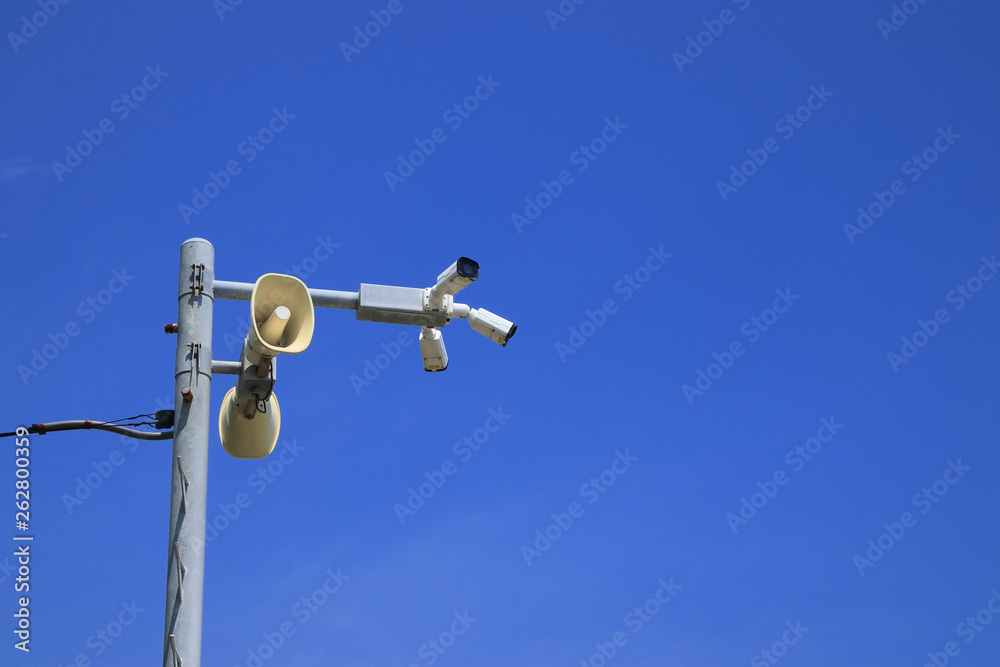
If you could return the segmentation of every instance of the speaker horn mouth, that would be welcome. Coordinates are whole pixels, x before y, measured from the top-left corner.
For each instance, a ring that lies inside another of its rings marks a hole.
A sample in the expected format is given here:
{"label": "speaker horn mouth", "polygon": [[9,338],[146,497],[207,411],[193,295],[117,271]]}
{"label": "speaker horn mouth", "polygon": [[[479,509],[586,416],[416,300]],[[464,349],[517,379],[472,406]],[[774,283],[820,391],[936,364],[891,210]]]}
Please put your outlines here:
{"label": "speaker horn mouth", "polygon": [[307,287],[301,280],[293,276],[272,273],[261,276],[255,284],[251,297],[251,314],[252,326],[248,338],[252,348],[258,355],[273,357],[281,353],[296,354],[305,350],[310,344],[315,324],[314,306]]}

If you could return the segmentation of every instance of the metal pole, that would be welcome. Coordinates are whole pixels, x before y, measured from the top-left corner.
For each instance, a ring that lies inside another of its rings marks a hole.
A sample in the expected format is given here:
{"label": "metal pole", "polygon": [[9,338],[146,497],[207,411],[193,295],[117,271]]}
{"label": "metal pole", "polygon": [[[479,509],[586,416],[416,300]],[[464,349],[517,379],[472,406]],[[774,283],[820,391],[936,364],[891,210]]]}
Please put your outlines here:
{"label": "metal pole", "polygon": [[200,667],[203,599],[208,453],[212,356],[211,344],[214,295],[214,248],[208,241],[195,237],[181,245],[178,293],[177,345],[175,371],[175,422],[173,444],[164,645],[163,667]]}

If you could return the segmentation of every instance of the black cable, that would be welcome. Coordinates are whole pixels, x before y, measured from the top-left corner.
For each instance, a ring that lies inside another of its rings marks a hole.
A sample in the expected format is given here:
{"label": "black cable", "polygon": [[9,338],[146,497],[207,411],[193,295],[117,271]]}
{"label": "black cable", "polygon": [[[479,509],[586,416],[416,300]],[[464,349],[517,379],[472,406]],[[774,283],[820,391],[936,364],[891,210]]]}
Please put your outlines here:
{"label": "black cable", "polygon": [[42,435],[53,432],[72,430],[79,430],[94,429],[107,431],[143,440],[159,440],[170,439],[174,436],[172,431],[162,432],[149,432],[132,429],[120,425],[88,420],[70,420],[66,421],[36,424],[29,428],[29,432],[33,432]]}
{"label": "black cable", "polygon": [[[50,432],[93,429],[107,431],[142,440],[164,440],[173,438],[173,431],[155,432],[144,431],[128,428],[130,426],[152,426],[161,430],[172,427],[174,420],[173,410],[162,410],[155,413],[120,419],[109,422],[105,422],[89,420],[72,420],[56,422],[34,424],[26,429],[27,434],[33,434],[44,435]],[[155,418],[156,422],[150,421],[119,423],[127,420],[136,419],[141,417],[148,417]],[[15,432],[0,433],[0,437],[7,437],[19,435]]]}
{"label": "black cable", "polygon": [[[33,424],[26,429],[27,434],[35,434],[44,435],[49,432],[94,429],[112,432],[138,439],[149,440],[159,440],[170,439],[174,436],[172,431],[157,433],[137,430],[127,427],[138,426],[151,426],[161,431],[172,428],[174,424],[174,411],[169,409],[108,421],[78,420]],[[0,433],[0,438],[19,435],[15,432]],[[132,421],[141,419],[144,421]]]}
{"label": "black cable", "polygon": [[[38,432],[37,428],[37,424],[26,428],[27,434],[35,434]],[[0,437],[5,437],[16,436],[19,434],[15,431],[16,432],[0,433]]]}
{"label": "black cable", "polygon": [[154,416],[151,414],[142,414],[131,417],[123,418],[115,420],[108,420],[103,423],[112,424],[128,421],[145,417],[147,418],[151,418]]}

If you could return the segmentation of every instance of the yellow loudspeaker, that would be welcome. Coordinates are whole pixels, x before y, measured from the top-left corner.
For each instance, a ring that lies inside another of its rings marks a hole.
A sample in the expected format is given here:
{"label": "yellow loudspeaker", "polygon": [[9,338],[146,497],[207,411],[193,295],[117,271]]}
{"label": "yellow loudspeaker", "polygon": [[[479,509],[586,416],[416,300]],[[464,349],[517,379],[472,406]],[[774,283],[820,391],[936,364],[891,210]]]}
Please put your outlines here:
{"label": "yellow loudspeaker", "polygon": [[[251,348],[258,356],[273,357],[280,353],[295,354],[302,352],[309,346],[314,330],[315,316],[313,304],[306,285],[296,277],[271,273],[260,277],[255,284],[251,298],[252,326],[247,339]],[[272,332],[276,332],[280,336],[275,343]]]}
{"label": "yellow loudspeaker", "polygon": [[219,432],[224,449],[230,456],[240,459],[259,459],[268,456],[273,450],[277,441],[281,423],[280,410],[276,397],[272,392],[266,403],[266,412],[256,412],[253,419],[248,419],[244,416],[245,408],[240,408],[235,398],[235,387],[226,394],[220,410],[219,423]]}

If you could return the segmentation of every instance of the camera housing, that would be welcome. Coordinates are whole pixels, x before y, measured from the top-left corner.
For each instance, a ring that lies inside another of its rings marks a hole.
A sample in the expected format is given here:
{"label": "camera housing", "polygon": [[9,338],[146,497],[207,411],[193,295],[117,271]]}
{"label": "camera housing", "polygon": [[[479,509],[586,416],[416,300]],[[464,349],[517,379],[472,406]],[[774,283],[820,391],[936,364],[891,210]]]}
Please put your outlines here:
{"label": "camera housing", "polygon": [[447,369],[449,362],[447,353],[443,339],[443,335],[441,331],[437,329],[422,327],[419,337],[419,344],[423,360],[424,370],[430,372],[437,372]]}
{"label": "camera housing", "polygon": [[487,310],[481,309],[470,309],[468,317],[470,324],[474,330],[504,347],[517,330],[517,325]]}
{"label": "camera housing", "polygon": [[431,310],[440,310],[447,307],[447,301],[446,296],[452,296],[475,281],[479,274],[479,266],[477,262],[466,257],[461,257],[447,269],[439,275],[434,286],[426,289],[424,308]]}

